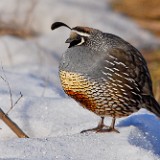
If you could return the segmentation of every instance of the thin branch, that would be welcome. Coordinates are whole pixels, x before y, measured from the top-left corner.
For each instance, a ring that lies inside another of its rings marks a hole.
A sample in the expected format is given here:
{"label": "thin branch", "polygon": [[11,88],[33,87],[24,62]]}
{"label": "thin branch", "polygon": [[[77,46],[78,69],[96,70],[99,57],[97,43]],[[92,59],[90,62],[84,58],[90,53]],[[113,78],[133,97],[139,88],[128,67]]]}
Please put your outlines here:
{"label": "thin branch", "polygon": [[9,128],[20,138],[29,138],[19,127],[19,126],[10,119],[4,112],[0,107],[0,119],[2,119],[4,123],[6,123]]}
{"label": "thin branch", "polygon": [[21,92],[20,93],[20,97],[17,99],[12,108],[10,108],[6,114],[8,115],[9,113],[13,108],[14,106],[15,108],[15,106],[20,100],[23,96]]}
{"label": "thin branch", "polygon": [[7,113],[3,113],[5,112],[0,108],[0,119],[2,119],[4,123],[6,123],[11,130],[20,138],[29,138],[19,127],[19,126],[10,119],[7,114],[8,114],[19,101],[22,97],[23,96],[21,92],[20,91],[20,96],[14,104],[13,105],[12,93],[10,85],[7,79],[6,75],[4,71],[3,67],[2,65],[2,69],[4,76],[4,77],[0,75],[0,77],[6,84],[9,90],[10,99],[11,103],[11,106],[8,112]]}
{"label": "thin branch", "polygon": [[[4,69],[1,63],[1,67],[2,67],[3,75],[4,75],[4,77],[0,76],[1,78],[6,84],[8,88],[9,91],[9,96],[10,96],[10,103],[11,103],[10,111],[11,109],[13,109],[14,105],[13,105],[12,91],[11,91],[11,88],[9,82],[8,82]],[[5,77],[5,78],[4,78]]]}
{"label": "thin branch", "polygon": [[20,96],[14,104],[13,106],[15,106],[20,100],[23,96],[21,92],[20,91]]}

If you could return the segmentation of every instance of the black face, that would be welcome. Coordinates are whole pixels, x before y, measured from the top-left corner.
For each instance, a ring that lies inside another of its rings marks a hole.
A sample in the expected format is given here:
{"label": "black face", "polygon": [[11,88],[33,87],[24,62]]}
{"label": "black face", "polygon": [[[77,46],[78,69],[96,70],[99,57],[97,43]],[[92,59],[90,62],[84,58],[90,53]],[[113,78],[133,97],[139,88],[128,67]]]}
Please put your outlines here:
{"label": "black face", "polygon": [[69,47],[67,48],[70,48],[79,44],[79,42],[80,44],[82,39],[80,35],[75,35],[77,36],[72,36],[66,40],[66,43],[70,43]]}
{"label": "black face", "polygon": [[70,43],[69,48],[70,48],[77,45],[82,45],[84,43],[85,39],[85,37],[76,33],[77,32],[72,32],[70,36],[66,41],[65,43]]}
{"label": "black face", "polygon": [[68,48],[70,48],[77,45],[81,42],[81,39],[77,39],[77,40],[72,41],[69,46]]}

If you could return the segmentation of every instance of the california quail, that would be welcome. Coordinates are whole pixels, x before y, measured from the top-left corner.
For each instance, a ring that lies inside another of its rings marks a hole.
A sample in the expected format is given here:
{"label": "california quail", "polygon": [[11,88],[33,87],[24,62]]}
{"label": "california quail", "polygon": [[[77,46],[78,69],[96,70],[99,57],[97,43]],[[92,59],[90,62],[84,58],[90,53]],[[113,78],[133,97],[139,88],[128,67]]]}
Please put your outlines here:
{"label": "california quail", "polygon": [[[160,118],[160,107],[153,95],[151,78],[148,69],[146,62],[141,53],[137,49],[127,42],[121,38],[115,35],[108,33],[104,33],[96,29],[85,27],[81,27],[79,26],[72,28],[61,22],[56,22],[51,25],[52,30],[62,26],[68,27],[71,31],[70,37],[66,41],[66,43],[70,43],[69,47],[62,57],[59,68],[59,73],[62,86],[66,94],[73,98],[78,102],[85,108],[93,112],[101,117],[101,121],[96,128],[89,129],[84,131],[91,131],[102,132],[113,131],[118,132],[114,127],[116,118],[127,116],[137,111],[141,108],[145,108],[157,115]],[[106,116],[110,116],[113,118],[111,126],[107,128],[106,127],[103,122]]]}

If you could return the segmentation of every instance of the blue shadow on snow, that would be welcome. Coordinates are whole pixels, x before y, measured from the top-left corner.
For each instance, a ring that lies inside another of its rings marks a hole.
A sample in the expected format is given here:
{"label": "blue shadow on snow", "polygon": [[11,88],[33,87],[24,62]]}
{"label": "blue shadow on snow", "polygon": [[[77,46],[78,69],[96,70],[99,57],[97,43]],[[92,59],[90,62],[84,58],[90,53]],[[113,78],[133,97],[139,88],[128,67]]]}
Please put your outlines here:
{"label": "blue shadow on snow", "polygon": [[140,114],[136,115],[133,115],[119,122],[118,127],[124,127],[131,126],[131,125],[136,127],[137,129],[131,132],[128,138],[129,143],[138,147],[145,149],[149,151],[151,151],[155,154],[159,156],[160,156],[160,119],[155,116],[151,114]]}

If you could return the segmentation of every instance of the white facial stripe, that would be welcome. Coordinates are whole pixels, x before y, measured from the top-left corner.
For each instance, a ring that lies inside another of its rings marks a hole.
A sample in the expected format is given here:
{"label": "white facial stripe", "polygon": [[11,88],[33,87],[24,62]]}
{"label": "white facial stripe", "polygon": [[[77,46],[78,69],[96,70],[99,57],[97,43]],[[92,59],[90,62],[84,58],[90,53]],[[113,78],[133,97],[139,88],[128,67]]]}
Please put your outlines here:
{"label": "white facial stripe", "polygon": [[77,31],[78,30],[72,30],[72,31],[77,33],[77,34],[82,36],[89,37],[90,35],[90,34]]}
{"label": "white facial stripe", "polygon": [[85,41],[83,37],[81,37],[81,42],[76,45],[80,45],[84,43]]}

